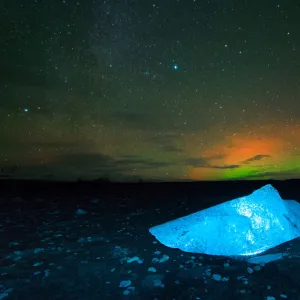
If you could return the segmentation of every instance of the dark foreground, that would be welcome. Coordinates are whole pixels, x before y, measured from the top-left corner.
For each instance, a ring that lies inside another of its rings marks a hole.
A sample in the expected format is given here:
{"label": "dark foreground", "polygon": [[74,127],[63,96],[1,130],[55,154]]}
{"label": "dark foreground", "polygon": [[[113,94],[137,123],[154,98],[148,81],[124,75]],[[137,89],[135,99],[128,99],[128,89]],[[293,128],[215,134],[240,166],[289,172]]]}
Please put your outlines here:
{"label": "dark foreground", "polygon": [[[251,264],[245,261],[187,253],[165,247],[157,242],[147,231],[150,227],[231,199],[249,194],[269,182],[250,182],[163,184],[115,184],[93,183],[56,184],[52,183],[1,181],[0,188],[0,299],[82,299],[211,299],[300,299],[300,240],[296,240],[280,246],[268,252],[282,258],[263,264]],[[270,182],[279,192],[282,198],[300,201],[299,181]]]}

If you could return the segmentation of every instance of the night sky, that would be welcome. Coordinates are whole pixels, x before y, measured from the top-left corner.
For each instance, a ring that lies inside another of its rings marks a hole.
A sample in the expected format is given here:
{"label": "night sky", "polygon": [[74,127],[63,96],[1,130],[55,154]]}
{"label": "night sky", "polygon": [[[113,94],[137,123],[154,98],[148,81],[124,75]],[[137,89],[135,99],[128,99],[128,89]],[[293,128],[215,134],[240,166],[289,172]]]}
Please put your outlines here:
{"label": "night sky", "polygon": [[1,177],[53,179],[65,180],[107,178],[114,180],[182,180],[275,179],[300,178],[300,2],[295,0],[232,1],[168,0],[152,1],[30,0],[3,0],[0,6],[1,59],[0,64],[0,173]]}

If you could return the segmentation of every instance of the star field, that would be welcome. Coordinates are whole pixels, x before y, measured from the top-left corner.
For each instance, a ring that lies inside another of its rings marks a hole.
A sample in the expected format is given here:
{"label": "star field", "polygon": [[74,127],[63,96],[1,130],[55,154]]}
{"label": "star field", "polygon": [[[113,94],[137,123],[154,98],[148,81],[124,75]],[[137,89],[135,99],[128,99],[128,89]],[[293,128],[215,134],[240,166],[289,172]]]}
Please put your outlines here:
{"label": "star field", "polygon": [[0,92],[0,175],[4,177],[60,179],[64,180],[107,178],[114,180],[185,180],[266,179],[300,178],[300,4],[296,1],[194,1],[190,0],[142,1],[60,1],[5,1],[0,13],[1,53]]}

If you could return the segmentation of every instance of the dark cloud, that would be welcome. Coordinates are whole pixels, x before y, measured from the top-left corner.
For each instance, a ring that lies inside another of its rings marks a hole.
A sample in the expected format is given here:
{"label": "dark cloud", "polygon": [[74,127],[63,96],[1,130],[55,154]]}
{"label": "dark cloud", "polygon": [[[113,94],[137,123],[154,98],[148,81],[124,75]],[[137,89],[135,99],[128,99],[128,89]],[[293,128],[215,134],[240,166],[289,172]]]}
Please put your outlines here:
{"label": "dark cloud", "polygon": [[299,173],[299,167],[298,169],[294,168],[296,169],[292,169],[284,171],[275,172],[269,171],[265,171],[259,172],[259,170],[253,172],[247,176],[246,176],[241,179],[248,180],[253,180],[263,178],[270,178],[276,180],[276,179],[279,180],[293,178],[295,179],[300,178]]}
{"label": "dark cloud", "polygon": [[206,158],[189,158],[185,160],[185,163],[190,166],[197,168],[201,167],[217,169],[235,169],[240,168],[243,164],[247,164],[254,161],[258,161],[271,156],[267,155],[257,155],[245,160],[240,163],[242,164],[222,165],[215,165],[210,162],[215,159],[220,159],[224,158],[224,155],[215,155],[217,156],[213,156]]}
{"label": "dark cloud", "polygon": [[263,160],[261,159],[272,157],[269,155],[257,155],[255,156],[254,156],[241,162],[243,164],[247,164],[251,162],[256,161]]}
{"label": "dark cloud", "polygon": [[6,166],[1,166],[0,171],[0,178],[8,178],[13,176],[16,172],[18,168],[16,165],[4,165]]}
{"label": "dark cloud", "polygon": [[207,158],[201,157],[203,158],[187,158],[184,162],[185,165],[191,166],[195,168],[204,168],[223,169],[235,169],[240,167],[240,165],[215,165],[210,162],[215,159],[219,159],[223,157],[222,155],[217,155],[219,156],[212,156]]}
{"label": "dark cloud", "polygon": [[65,155],[60,157],[59,164],[61,166],[71,166],[74,168],[87,169],[108,170],[119,169],[118,165],[116,163],[115,159],[111,156],[102,154],[94,153],[73,153],[75,154]]}
{"label": "dark cloud", "polygon": [[43,142],[37,142],[31,143],[28,145],[32,147],[30,148],[41,148],[45,150],[53,150],[57,149],[61,150],[62,149],[69,150],[73,150],[80,151],[84,152],[84,150],[89,151],[94,148],[95,143],[91,140],[80,141],[82,142],[72,141],[63,141]]}
{"label": "dark cloud", "polygon": [[62,156],[60,156],[58,160],[49,164],[29,165],[20,166],[13,175],[18,176],[26,175],[26,177],[30,177],[30,176],[42,178],[67,178],[71,176],[78,178],[84,176],[94,178],[102,177],[104,176],[113,179],[129,179],[133,176],[127,175],[135,169],[140,170],[146,170],[157,169],[163,167],[174,166],[171,163],[162,161],[163,162],[145,159],[132,155],[126,155],[116,158],[112,156],[101,154],[75,153]]}
{"label": "dark cloud", "polygon": [[39,151],[40,148],[43,152],[48,150],[52,152],[56,150],[60,153],[73,152],[80,152],[84,153],[90,151],[94,148],[95,144],[93,140],[70,141],[51,141],[47,142],[41,141],[31,141],[27,140],[23,141],[14,139],[14,140],[7,136],[2,135],[0,134],[0,138],[2,142],[0,145],[0,151],[6,152],[13,147],[15,153],[19,153],[19,151],[25,152],[23,150],[30,151]]}
{"label": "dark cloud", "polygon": [[215,165],[212,165],[208,166],[209,168],[220,169],[235,169],[240,167],[240,165],[227,165],[221,166]]}
{"label": "dark cloud", "polygon": [[172,164],[168,162],[162,161],[156,161],[145,159],[140,158],[133,156],[129,156],[129,155],[124,157],[124,155],[121,159],[117,159],[113,162],[117,165],[120,166],[127,166],[134,167],[140,169],[150,169],[163,167],[167,167],[172,166]]}
{"label": "dark cloud", "polygon": [[115,161],[119,164],[139,164],[144,163],[145,160],[138,157],[134,155],[121,155],[118,160]]}
{"label": "dark cloud", "polygon": [[1,174],[0,172],[0,179],[7,179],[12,177],[12,175],[6,174]]}
{"label": "dark cloud", "polygon": [[124,113],[115,113],[110,117],[110,122],[116,123],[123,124],[132,128],[145,131],[151,133],[151,136],[146,135],[145,141],[154,143],[161,148],[161,150],[168,152],[175,152],[180,153],[184,150],[178,147],[176,141],[180,141],[180,135],[177,133],[164,133],[168,131],[168,127],[170,124],[165,120],[158,117],[156,118],[152,115],[145,113],[139,113],[128,112]]}
{"label": "dark cloud", "polygon": [[60,156],[57,161],[46,164],[29,164],[20,166],[19,169],[14,173],[15,177],[40,178],[55,178],[64,179],[88,177],[89,175],[93,175],[94,179],[98,177],[106,176],[108,175],[112,177],[120,177],[122,173],[126,171],[126,168],[116,165],[112,157],[100,154],[90,154],[80,153],[78,154],[69,154]]}
{"label": "dark cloud", "polygon": [[169,145],[162,145],[162,150],[167,152],[182,153],[184,152],[183,149],[181,149],[175,146],[176,145],[171,145],[171,144]]}

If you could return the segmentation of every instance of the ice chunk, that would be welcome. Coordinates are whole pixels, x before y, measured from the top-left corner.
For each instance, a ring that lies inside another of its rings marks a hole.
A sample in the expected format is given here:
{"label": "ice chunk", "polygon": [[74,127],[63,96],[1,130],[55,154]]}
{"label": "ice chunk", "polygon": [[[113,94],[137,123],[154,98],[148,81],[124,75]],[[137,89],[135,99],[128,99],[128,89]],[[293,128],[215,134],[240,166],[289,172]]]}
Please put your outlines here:
{"label": "ice chunk", "polygon": [[270,185],[266,185],[247,196],[241,197],[174,220],[151,228],[149,230],[151,234],[155,236],[157,240],[166,246],[172,248],[178,248],[186,252],[199,253],[214,255],[230,256],[253,255],[261,253],[269,249],[300,236],[300,204],[295,201],[286,201],[282,200],[277,190]]}
{"label": "ice chunk", "polygon": [[217,281],[221,281],[222,278],[220,274],[213,274],[213,279]]}
{"label": "ice chunk", "polygon": [[87,213],[88,212],[82,209],[78,208],[75,213],[75,214],[79,216],[80,215],[86,215]]}
{"label": "ice chunk", "polygon": [[131,280],[124,280],[120,282],[119,287],[124,288],[126,288],[130,286],[131,284]]}
{"label": "ice chunk", "polygon": [[284,257],[282,253],[276,253],[274,254],[262,255],[253,257],[247,260],[248,263],[255,264],[266,264],[270,262],[278,260]]}

